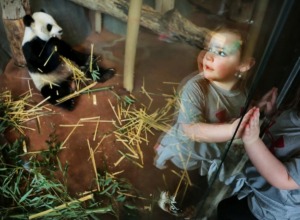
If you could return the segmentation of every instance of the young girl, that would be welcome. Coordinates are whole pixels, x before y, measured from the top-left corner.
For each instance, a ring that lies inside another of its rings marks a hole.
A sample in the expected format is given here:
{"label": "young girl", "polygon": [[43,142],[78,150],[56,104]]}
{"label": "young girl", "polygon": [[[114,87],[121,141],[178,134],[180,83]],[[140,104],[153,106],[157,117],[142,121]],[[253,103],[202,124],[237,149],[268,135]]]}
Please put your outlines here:
{"label": "young girl", "polygon": [[[218,28],[212,35],[205,51],[200,53],[198,59],[198,64],[199,72],[185,83],[180,93],[180,103],[177,120],[170,130],[166,133],[155,147],[156,153],[156,157],[154,163],[156,167],[162,169],[166,167],[166,162],[170,161],[176,166],[181,169],[191,170],[198,169],[201,176],[208,175],[209,178],[217,170],[221,160],[221,156],[225,149],[226,141],[231,139],[239,122],[239,117],[246,99],[246,91],[242,85],[241,80],[246,72],[251,68],[254,63],[253,59],[249,58],[245,58],[243,52],[245,40],[241,33],[233,29],[225,28]],[[173,202],[164,191],[159,202],[160,207],[166,211],[176,214],[176,208]],[[244,122],[235,136],[240,137]],[[220,179],[224,180],[224,170],[220,172]],[[243,121],[247,121],[250,112],[245,116]]]}
{"label": "young girl", "polygon": [[222,220],[255,219],[262,219],[299,220],[300,212],[299,206],[300,202],[300,108],[299,103],[291,109],[284,111],[276,118],[274,123],[264,137],[264,143],[259,137],[260,130],[259,123],[259,110],[254,111],[253,115],[250,120],[242,137],[246,151],[252,163],[245,168],[245,178],[239,177],[239,183],[244,182],[243,188],[239,191],[238,195],[224,200],[219,204],[218,211],[218,219]]}

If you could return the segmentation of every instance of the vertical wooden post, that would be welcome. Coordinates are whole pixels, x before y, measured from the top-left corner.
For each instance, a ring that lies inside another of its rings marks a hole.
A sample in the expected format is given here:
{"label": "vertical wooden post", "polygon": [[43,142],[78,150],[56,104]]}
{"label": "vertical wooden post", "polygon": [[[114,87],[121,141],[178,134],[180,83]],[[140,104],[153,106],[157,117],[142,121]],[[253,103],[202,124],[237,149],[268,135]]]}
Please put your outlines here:
{"label": "vertical wooden post", "polygon": [[133,90],[134,78],[134,70],[136,51],[140,21],[141,10],[142,4],[142,0],[130,0],[130,4],[128,17],[127,30],[126,38],[125,51],[124,73],[124,81],[123,81],[125,89],[131,92]]}
{"label": "vertical wooden post", "polygon": [[163,14],[168,11],[174,8],[175,4],[175,0],[155,0],[155,9]]}
{"label": "vertical wooden post", "polygon": [[100,11],[95,11],[95,30],[97,33],[101,33],[102,29],[102,16]]}
{"label": "vertical wooden post", "polygon": [[25,66],[26,62],[22,51],[22,41],[24,33],[24,25],[22,19],[25,15],[27,13],[30,11],[29,6],[29,0],[2,0],[1,3],[2,13],[2,17],[5,30],[7,35],[7,39],[9,40],[11,52],[12,52],[12,57],[14,61],[17,66]]}
{"label": "vertical wooden post", "polygon": [[[261,30],[263,26],[263,22],[266,15],[266,11],[268,7],[269,3],[269,0],[266,0],[262,1],[257,1],[256,4],[257,4],[254,15],[253,14],[253,19],[255,19],[255,22],[252,24],[248,34],[249,38],[248,36],[249,41],[247,41],[247,44],[245,50],[245,57],[252,57],[261,32]],[[246,74],[245,82],[248,84],[249,83],[251,83],[249,79],[253,78],[252,77],[252,75],[248,74]]]}
{"label": "vertical wooden post", "polygon": [[263,22],[266,15],[266,11],[268,7],[269,1],[270,0],[265,0],[263,1],[257,1],[256,5],[257,4],[254,16],[255,21],[251,26],[251,28],[249,32],[249,41],[247,42],[247,46],[245,54],[249,55],[247,56],[252,56],[256,47],[257,46],[255,46],[258,40],[259,36],[260,32],[261,34],[261,29],[263,26]]}

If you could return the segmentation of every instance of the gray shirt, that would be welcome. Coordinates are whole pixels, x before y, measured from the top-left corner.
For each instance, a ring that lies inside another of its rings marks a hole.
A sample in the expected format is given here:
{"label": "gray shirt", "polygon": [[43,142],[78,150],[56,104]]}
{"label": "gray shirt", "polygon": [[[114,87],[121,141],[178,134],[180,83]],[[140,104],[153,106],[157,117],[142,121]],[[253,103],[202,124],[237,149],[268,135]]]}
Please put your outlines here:
{"label": "gray shirt", "polygon": [[230,91],[222,89],[211,83],[201,74],[196,74],[185,83],[180,91],[180,103],[178,109],[178,116],[176,122],[172,127],[162,138],[157,153],[157,157],[155,161],[155,165],[160,168],[164,167],[166,161],[170,160],[179,168],[189,170],[199,168],[200,175],[205,175],[210,174],[215,171],[220,163],[220,159],[226,143],[207,143],[195,141],[186,136],[183,132],[181,124],[192,124],[201,122],[210,123],[222,123],[231,121],[234,118],[240,117],[241,110],[245,102],[246,98],[245,92],[239,89]]}
{"label": "gray shirt", "polygon": [[[300,220],[300,189],[294,190],[281,190],[272,186],[262,177],[250,162],[245,169],[245,178],[240,178],[239,182],[243,181],[243,187],[241,191],[239,191],[238,196],[241,197],[248,196],[248,203],[250,209],[256,218],[264,220]],[[291,178],[300,186],[300,119],[296,112],[296,111],[291,110],[283,112],[276,120],[276,123],[267,131],[264,137],[264,141],[270,149],[284,164]]]}

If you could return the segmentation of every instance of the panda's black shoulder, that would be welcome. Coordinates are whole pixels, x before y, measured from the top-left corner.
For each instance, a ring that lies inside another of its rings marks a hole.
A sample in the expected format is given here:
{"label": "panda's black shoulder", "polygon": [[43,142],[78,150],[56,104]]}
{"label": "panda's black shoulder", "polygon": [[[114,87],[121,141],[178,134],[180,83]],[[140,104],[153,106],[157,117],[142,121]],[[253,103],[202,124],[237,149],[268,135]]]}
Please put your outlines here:
{"label": "panda's black shoulder", "polygon": [[34,20],[31,15],[25,15],[23,18],[23,22],[26,27],[30,27],[31,23],[35,22],[34,21]]}
{"label": "panda's black shoulder", "polygon": [[30,41],[24,42],[23,46],[22,47],[22,48],[24,52],[27,51],[31,51],[29,52],[33,53],[37,54],[41,52],[41,51],[44,47],[46,43],[45,41],[41,39],[36,36],[37,37],[32,38]]}
{"label": "panda's black shoulder", "polygon": [[27,62],[28,69],[32,72],[38,72],[38,70],[43,73],[48,73],[54,70],[60,65],[61,61],[58,53],[53,53],[53,46],[52,46],[38,37],[36,37],[29,41],[24,43],[22,47],[23,53],[25,58]]}

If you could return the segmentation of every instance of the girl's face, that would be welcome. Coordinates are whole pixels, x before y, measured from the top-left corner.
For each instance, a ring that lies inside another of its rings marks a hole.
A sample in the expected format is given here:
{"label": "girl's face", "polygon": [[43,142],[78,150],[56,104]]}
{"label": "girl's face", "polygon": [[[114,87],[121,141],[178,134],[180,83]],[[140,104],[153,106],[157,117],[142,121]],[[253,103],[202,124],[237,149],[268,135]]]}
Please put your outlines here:
{"label": "girl's face", "polygon": [[218,33],[218,32],[213,34],[211,38],[207,47],[207,50],[203,58],[203,67],[204,77],[209,80],[220,83],[224,83],[228,82],[229,83],[236,82],[237,78],[234,75],[240,70],[241,66],[241,50],[240,52],[241,44],[241,38],[237,34],[229,32],[224,32]]}

